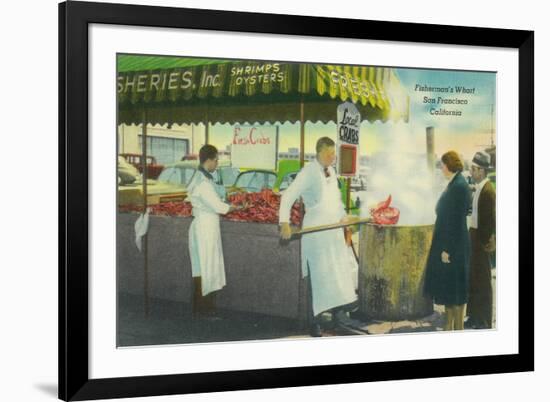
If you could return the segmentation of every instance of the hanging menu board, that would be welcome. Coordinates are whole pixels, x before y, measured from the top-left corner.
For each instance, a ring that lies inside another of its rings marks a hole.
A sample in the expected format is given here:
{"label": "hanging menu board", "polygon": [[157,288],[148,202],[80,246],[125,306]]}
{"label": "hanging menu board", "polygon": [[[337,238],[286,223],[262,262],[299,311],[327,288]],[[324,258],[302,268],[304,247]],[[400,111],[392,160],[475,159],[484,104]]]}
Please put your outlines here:
{"label": "hanging menu board", "polygon": [[359,112],[353,103],[347,102],[339,105],[337,109],[337,173],[342,176],[355,176],[357,172],[359,153],[359,135],[360,131],[361,117]]}

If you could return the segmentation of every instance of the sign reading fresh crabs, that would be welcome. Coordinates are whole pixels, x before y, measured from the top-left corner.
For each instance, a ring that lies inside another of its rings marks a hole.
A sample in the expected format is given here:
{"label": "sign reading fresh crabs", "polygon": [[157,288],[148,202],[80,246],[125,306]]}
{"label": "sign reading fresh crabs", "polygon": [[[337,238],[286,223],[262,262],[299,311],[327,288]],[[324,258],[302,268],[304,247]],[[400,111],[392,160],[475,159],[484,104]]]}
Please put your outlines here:
{"label": "sign reading fresh crabs", "polygon": [[278,126],[235,125],[233,132],[233,136],[231,144],[231,163],[233,167],[248,169],[252,168],[257,169],[275,170],[277,166]]}

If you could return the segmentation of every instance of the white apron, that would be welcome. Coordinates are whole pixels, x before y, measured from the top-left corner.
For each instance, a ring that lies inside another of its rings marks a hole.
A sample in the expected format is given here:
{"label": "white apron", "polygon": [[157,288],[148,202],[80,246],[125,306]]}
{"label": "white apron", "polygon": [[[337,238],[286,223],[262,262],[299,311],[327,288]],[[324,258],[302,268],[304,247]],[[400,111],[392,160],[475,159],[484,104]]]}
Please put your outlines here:
{"label": "white apron", "polygon": [[[220,221],[219,214],[221,211],[216,212],[212,207],[212,203],[205,202],[203,192],[198,189],[199,185],[212,186],[212,191],[214,191],[213,184],[207,180],[201,180],[190,187],[190,198],[193,205],[193,214],[194,218],[189,229],[189,249],[191,260],[193,277],[201,277],[202,296],[203,296],[220,289],[226,285],[226,280],[220,228]],[[218,199],[219,207],[223,209],[223,205],[222,201]]]}
{"label": "white apron", "polygon": [[[345,241],[343,230],[340,228],[303,235],[301,244],[302,248],[302,273],[304,277],[309,273],[311,280],[313,314],[316,315],[332,308],[348,304],[357,300],[353,278],[354,262],[350,260],[348,247]],[[314,206],[307,209],[304,218],[303,227],[306,227],[337,223],[340,219],[338,206],[341,201],[337,183],[337,179],[334,175],[326,179],[321,171],[322,181],[322,193],[319,202]]]}

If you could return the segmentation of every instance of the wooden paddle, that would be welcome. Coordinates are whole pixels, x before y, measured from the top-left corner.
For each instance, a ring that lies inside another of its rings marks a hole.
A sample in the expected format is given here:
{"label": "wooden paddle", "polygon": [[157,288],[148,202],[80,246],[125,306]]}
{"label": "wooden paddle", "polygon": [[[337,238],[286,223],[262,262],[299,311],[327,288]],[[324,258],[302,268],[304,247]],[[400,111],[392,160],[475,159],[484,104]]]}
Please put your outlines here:
{"label": "wooden paddle", "polygon": [[293,228],[292,233],[292,238],[296,237],[299,235],[318,232],[323,231],[346,227],[361,224],[373,223],[371,218],[365,218],[361,219],[357,218],[358,219],[353,219],[348,222],[344,223],[339,223],[323,225],[306,227],[301,229]]}

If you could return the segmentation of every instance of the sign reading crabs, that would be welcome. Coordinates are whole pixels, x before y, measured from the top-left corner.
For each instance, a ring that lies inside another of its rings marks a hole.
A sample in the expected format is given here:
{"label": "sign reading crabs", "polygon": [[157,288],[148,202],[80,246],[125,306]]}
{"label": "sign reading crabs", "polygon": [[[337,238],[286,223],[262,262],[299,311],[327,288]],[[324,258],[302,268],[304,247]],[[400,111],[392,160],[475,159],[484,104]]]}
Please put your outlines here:
{"label": "sign reading crabs", "polygon": [[242,145],[253,144],[251,145],[260,144],[271,144],[271,138],[266,136],[260,131],[255,127],[250,127],[248,132],[242,133],[243,129],[239,126],[234,128],[233,145]]}
{"label": "sign reading crabs", "polygon": [[256,125],[236,125],[233,130],[233,138],[231,144],[231,166],[241,169],[260,169],[275,170],[277,165],[278,131],[278,126]]}
{"label": "sign reading crabs", "polygon": [[344,176],[351,177],[356,175],[359,158],[359,142],[361,119],[360,113],[355,105],[350,102],[345,102],[337,106],[337,157],[338,161],[337,166],[337,171],[339,175]]}

